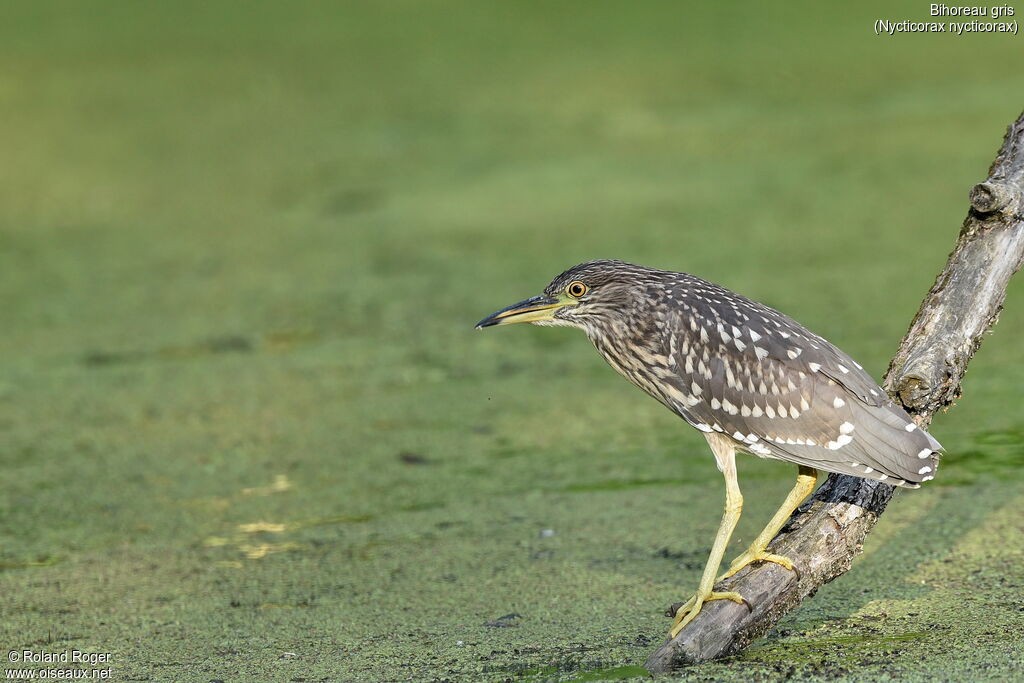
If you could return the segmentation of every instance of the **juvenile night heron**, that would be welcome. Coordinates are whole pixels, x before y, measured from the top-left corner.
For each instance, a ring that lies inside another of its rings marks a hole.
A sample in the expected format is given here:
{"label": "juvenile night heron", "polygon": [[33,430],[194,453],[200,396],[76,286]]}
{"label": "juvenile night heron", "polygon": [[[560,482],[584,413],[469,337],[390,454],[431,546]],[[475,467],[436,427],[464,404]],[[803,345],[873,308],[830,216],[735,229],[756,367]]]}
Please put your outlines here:
{"label": "juvenile night heron", "polygon": [[[832,344],[776,310],[691,275],[648,268],[614,260],[598,260],[575,266],[555,278],[542,294],[500,310],[478,323],[477,328],[524,322],[582,328],[602,356],[618,372],[704,434],[725,478],[727,504],[696,594],[677,610],[671,632],[672,638],[698,614],[704,602],[720,599],[744,602],[737,592],[713,592],[714,584],[756,561],[770,561],[792,570],[790,559],[766,552],[767,546],[797,507],[815,489],[819,469],[876,480],[912,489],[935,476],[941,444],[912,421],[856,362]],[[734,462],[736,451],[797,464],[798,479],[783,504],[746,551],[716,578],[727,545],[741,513],[742,501]]]}

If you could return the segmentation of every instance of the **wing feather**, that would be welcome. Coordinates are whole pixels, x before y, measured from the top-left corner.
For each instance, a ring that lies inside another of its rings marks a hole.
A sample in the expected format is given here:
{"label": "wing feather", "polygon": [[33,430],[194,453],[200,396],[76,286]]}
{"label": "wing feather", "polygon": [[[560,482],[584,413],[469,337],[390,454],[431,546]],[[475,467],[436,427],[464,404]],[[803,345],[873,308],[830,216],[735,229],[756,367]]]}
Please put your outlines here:
{"label": "wing feather", "polygon": [[[934,476],[940,444],[912,421],[856,362],[838,348],[777,311],[745,299],[742,311],[727,300],[737,301],[740,296],[723,289],[716,300],[690,296],[674,322],[663,327],[669,336],[685,331],[686,341],[675,339],[668,343],[670,370],[664,402],[699,429],[726,433],[748,452],[821,469],[911,486]],[[699,331],[690,334],[695,323]]]}

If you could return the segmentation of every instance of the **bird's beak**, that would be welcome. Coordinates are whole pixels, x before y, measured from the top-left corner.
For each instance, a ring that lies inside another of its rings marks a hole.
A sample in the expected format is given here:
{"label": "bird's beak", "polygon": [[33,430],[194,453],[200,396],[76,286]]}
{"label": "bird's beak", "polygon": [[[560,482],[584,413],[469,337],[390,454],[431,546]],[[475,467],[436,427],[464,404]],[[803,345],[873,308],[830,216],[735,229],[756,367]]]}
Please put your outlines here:
{"label": "bird's beak", "polygon": [[505,324],[545,321],[553,318],[555,311],[567,305],[567,302],[544,296],[535,296],[512,305],[496,312],[477,323],[476,329]]}

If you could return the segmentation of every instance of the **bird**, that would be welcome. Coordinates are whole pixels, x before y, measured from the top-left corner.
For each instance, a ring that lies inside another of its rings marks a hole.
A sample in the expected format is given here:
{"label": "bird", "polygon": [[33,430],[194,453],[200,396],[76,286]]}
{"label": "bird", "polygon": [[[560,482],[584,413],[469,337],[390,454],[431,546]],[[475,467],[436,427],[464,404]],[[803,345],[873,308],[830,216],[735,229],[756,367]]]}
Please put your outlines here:
{"label": "bird", "polygon": [[[594,260],[571,267],[553,279],[541,294],[507,306],[478,322],[477,329],[516,323],[574,327],[583,330],[605,361],[617,372],[704,434],[725,481],[725,505],[719,528],[695,594],[676,609],[669,637],[674,638],[710,601],[726,599],[751,605],[736,591],[714,591],[715,584],[755,562],[771,562],[795,571],[791,559],[767,552],[768,545],[796,509],[816,487],[820,471],[845,474],[914,489],[935,477],[942,445],[918,424],[845,352],[781,312],[691,274],[650,268],[616,260]],[[798,466],[796,483],[764,529],[722,575],[718,574],[726,548],[741,514],[743,501],[734,460],[737,453],[784,461]]]}

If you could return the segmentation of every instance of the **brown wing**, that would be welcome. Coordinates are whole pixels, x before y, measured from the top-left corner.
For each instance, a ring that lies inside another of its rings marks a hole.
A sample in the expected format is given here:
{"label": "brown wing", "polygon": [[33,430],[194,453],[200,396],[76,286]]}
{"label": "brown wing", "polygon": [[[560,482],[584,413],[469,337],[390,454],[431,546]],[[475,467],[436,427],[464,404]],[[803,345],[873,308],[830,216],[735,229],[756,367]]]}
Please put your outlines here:
{"label": "brown wing", "polygon": [[915,425],[904,411],[894,404],[868,374],[845,353],[781,313],[724,290],[704,295],[692,292],[674,314],[678,318],[665,327],[670,369],[667,379],[666,403],[701,431],[716,431],[731,436],[743,450],[765,457],[775,458],[824,470],[911,486],[934,477],[940,443]]}

